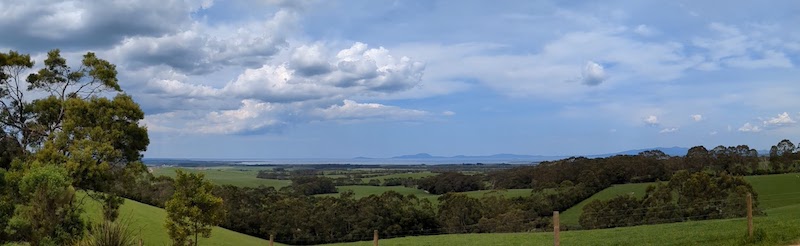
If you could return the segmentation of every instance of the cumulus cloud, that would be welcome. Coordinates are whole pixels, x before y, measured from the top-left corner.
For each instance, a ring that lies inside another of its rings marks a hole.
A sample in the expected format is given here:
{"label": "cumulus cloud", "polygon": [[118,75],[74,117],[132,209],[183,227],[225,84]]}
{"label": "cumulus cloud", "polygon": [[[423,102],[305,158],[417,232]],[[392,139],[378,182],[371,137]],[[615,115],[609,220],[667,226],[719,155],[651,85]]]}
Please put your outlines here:
{"label": "cumulus cloud", "polygon": [[328,58],[325,53],[325,47],[320,44],[314,44],[310,45],[304,45],[296,48],[292,55],[289,63],[291,68],[295,70],[300,74],[306,76],[311,76],[328,73],[333,69],[332,65],[329,63]]}
{"label": "cumulus cloud", "polygon": [[756,125],[751,124],[751,123],[748,122],[738,129],[738,131],[743,132],[759,132],[763,129],[762,128]]}
{"label": "cumulus cloud", "polygon": [[657,116],[654,115],[650,115],[643,119],[643,121],[644,123],[650,126],[655,126],[660,124]]}
{"label": "cumulus cloud", "polygon": [[664,128],[658,132],[663,134],[666,133],[673,133],[678,131],[680,129],[676,127],[673,127],[669,128]]}
{"label": "cumulus cloud", "polygon": [[184,110],[147,115],[143,123],[150,131],[161,132],[172,132],[192,134],[234,134],[243,135],[260,134],[279,131],[290,125],[317,121],[340,121],[345,122],[366,121],[410,121],[425,120],[434,116],[430,112],[375,103],[361,103],[351,100],[343,100],[341,104],[333,104],[329,106],[324,102],[266,102],[254,99],[243,99],[237,108],[231,109],[212,110],[208,113],[196,110]]}
{"label": "cumulus cloud", "polygon": [[223,110],[213,110],[209,112],[203,112],[195,110],[184,110],[146,115],[143,124],[147,126],[149,131],[194,134],[248,134],[279,130],[279,129],[287,124],[285,115],[288,109],[285,105],[276,104],[254,100],[242,100],[239,107],[235,109]]}
{"label": "cumulus cloud", "polygon": [[116,1],[101,1],[81,0],[69,1],[44,0],[40,1],[6,1],[0,2],[0,33],[14,33],[0,40],[0,44],[31,50],[43,51],[54,47],[73,48],[108,47],[127,37],[143,35],[148,36],[160,36],[177,30],[192,23],[191,13],[211,6],[211,1],[158,0]]}
{"label": "cumulus cloud", "polygon": [[696,122],[701,121],[703,118],[703,116],[699,114],[693,114],[695,115],[691,115],[692,120]]}
{"label": "cumulus cloud", "polygon": [[455,112],[451,111],[446,111],[442,112],[442,115],[447,116],[452,116],[456,114]]}
{"label": "cumulus cloud", "polygon": [[603,82],[606,78],[606,74],[603,66],[599,64],[592,61],[588,61],[584,67],[582,73],[582,81],[584,85],[594,86],[598,85]]}
{"label": "cumulus cloud", "polygon": [[314,112],[314,115],[327,120],[354,120],[375,119],[398,120],[409,120],[418,119],[429,115],[429,112],[418,110],[407,109],[375,103],[361,103],[351,100],[344,100],[342,105],[333,105],[327,108],[319,109]]}
{"label": "cumulus cloud", "polygon": [[264,131],[284,124],[277,116],[278,111],[282,110],[282,106],[266,102],[262,102],[255,100],[242,100],[242,106],[238,109],[232,110],[214,111],[207,114],[204,118],[204,120],[191,123],[198,132],[209,134],[244,134]]}
{"label": "cumulus cloud", "polygon": [[[223,94],[244,98],[253,98],[265,101],[297,101],[328,98],[336,96],[349,96],[371,94],[383,94],[394,93],[410,89],[420,84],[424,68],[424,64],[405,56],[397,58],[390,54],[388,50],[382,47],[375,49],[370,49],[366,44],[356,43],[350,48],[341,50],[334,56],[323,57],[318,51],[308,51],[315,48],[309,47],[295,50],[304,58],[295,60],[304,60],[293,65],[282,64],[278,65],[265,65],[257,69],[248,69],[236,79],[221,89]],[[309,53],[315,53],[309,58],[305,55]]]}
{"label": "cumulus cloud", "polygon": [[783,112],[777,116],[763,121],[763,125],[768,128],[773,127],[780,127],[792,125],[796,123],[796,121],[791,118],[787,112]]}
{"label": "cumulus cloud", "polygon": [[195,24],[188,30],[156,37],[152,36],[134,36],[125,38],[108,53],[124,62],[133,69],[150,66],[165,65],[183,72],[191,74],[205,74],[216,71],[225,66],[235,65],[244,66],[252,66],[263,63],[268,58],[279,52],[286,43],[286,26],[292,26],[295,20],[294,13],[287,11],[279,11],[270,19],[263,22],[255,22],[242,26],[235,26],[209,27],[199,24]]}

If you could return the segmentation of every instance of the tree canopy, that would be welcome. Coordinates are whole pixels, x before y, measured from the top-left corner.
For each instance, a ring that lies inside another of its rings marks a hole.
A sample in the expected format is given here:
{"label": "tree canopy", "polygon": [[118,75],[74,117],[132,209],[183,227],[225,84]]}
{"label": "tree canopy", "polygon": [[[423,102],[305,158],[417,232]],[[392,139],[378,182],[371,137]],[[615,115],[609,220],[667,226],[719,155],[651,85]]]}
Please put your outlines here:
{"label": "tree canopy", "polygon": [[73,235],[80,238],[84,229],[79,207],[74,198],[77,189],[83,190],[103,204],[105,218],[113,221],[117,216],[117,209],[124,200],[116,195],[122,193],[124,185],[145,170],[141,158],[149,143],[147,129],[139,123],[144,117],[144,113],[129,95],[124,94],[118,83],[116,66],[88,51],[73,69],[59,51],[55,49],[48,52],[40,69],[33,71],[35,64],[30,55],[12,51],[6,53],[0,52],[0,168],[6,182],[0,192],[0,197],[14,198],[2,201],[0,208],[0,223],[3,239],[8,238],[29,242],[35,245],[50,243],[63,244],[73,239],[61,238],[57,235]]}

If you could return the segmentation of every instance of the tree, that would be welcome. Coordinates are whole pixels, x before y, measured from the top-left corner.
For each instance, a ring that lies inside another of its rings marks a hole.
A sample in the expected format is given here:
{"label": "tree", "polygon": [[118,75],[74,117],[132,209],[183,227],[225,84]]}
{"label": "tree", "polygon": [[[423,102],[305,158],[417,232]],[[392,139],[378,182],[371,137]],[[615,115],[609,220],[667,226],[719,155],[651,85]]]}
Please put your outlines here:
{"label": "tree", "polygon": [[687,153],[684,159],[684,169],[687,169],[692,172],[696,172],[702,170],[706,166],[710,165],[710,155],[708,150],[703,146],[695,146],[690,148]]}
{"label": "tree", "polygon": [[91,196],[104,204],[106,218],[112,220],[116,217],[116,208],[124,201],[115,195],[121,190],[120,182],[146,170],[140,162],[141,154],[149,143],[146,128],[139,125],[139,120],[143,119],[144,114],[136,103],[127,95],[118,94],[112,99],[101,97],[103,92],[122,93],[116,77],[117,73],[115,65],[96,57],[94,53],[89,52],[84,55],[77,69],[71,68],[60,54],[59,49],[48,51],[43,68],[34,73],[28,73],[34,64],[30,56],[13,51],[0,54],[0,130],[2,134],[0,145],[7,148],[0,155],[0,165],[4,165],[9,159],[34,157],[39,162],[65,166],[73,187],[86,190]]}
{"label": "tree", "polygon": [[449,233],[461,233],[474,231],[479,228],[472,227],[477,224],[482,216],[482,203],[476,198],[472,198],[462,194],[448,193],[438,198],[440,203],[438,209],[439,212],[438,217],[439,222],[445,231]]}
{"label": "tree", "polygon": [[795,146],[789,139],[784,139],[776,145],[771,147],[770,152],[770,158],[769,158],[773,171],[781,172],[787,170],[785,169],[791,168],[795,153]]}
{"label": "tree", "polygon": [[[222,214],[222,199],[213,195],[212,191],[214,187],[210,182],[204,180],[204,174],[185,173],[178,169],[175,181],[175,192],[170,200],[166,204],[166,210],[168,214],[167,220],[165,225],[172,240],[174,245],[198,245],[198,236],[209,237],[211,232],[211,228],[220,221]],[[189,239],[190,236],[194,236],[194,239]]]}
{"label": "tree", "polygon": [[81,210],[80,205],[75,202],[75,190],[70,184],[70,180],[64,168],[51,165],[44,165],[34,162],[31,169],[19,180],[19,193],[24,202],[17,206],[8,226],[14,235],[20,239],[29,240],[32,245],[66,245],[74,242],[83,236],[86,226],[85,222],[80,217]]}

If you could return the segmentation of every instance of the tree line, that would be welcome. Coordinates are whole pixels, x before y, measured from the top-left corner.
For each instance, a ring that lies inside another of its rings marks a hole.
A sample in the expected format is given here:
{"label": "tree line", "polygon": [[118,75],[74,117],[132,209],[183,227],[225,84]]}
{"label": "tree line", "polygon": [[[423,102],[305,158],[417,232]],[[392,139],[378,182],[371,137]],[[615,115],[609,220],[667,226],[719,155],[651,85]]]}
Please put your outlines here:
{"label": "tree line", "polygon": [[752,195],[754,210],[758,211],[758,204],[757,195],[750,184],[741,177],[731,176],[726,173],[714,174],[703,172],[688,173],[685,169],[674,174],[668,183],[659,182],[655,185],[648,186],[642,199],[629,194],[622,195],[606,200],[594,200],[585,206],[579,220],[580,225],[587,229],[592,229],[686,221],[687,219],[695,220],[716,219],[742,217],[746,215],[746,201],[748,193]]}

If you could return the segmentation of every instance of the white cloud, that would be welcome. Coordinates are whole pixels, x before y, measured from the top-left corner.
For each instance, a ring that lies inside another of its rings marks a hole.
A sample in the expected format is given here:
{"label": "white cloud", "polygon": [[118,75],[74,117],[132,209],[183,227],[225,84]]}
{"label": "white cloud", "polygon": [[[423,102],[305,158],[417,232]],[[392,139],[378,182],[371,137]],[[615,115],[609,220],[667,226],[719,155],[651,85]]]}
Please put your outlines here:
{"label": "white cloud", "polygon": [[125,39],[108,52],[111,56],[123,61],[133,69],[152,66],[165,65],[183,72],[193,74],[207,74],[231,65],[251,67],[264,62],[268,58],[279,52],[286,43],[286,37],[289,31],[287,27],[294,26],[296,18],[294,13],[287,11],[279,11],[271,18],[265,21],[247,23],[243,26],[224,26],[210,27],[196,22],[188,29],[183,31],[161,36],[132,36]]}
{"label": "white cloud", "polygon": [[443,114],[441,115],[448,116],[454,116],[456,113],[452,111],[445,111],[441,113]]}
{"label": "white cloud", "polygon": [[650,27],[646,25],[639,25],[632,31],[640,35],[649,37],[654,35],[658,33]]}
{"label": "white cloud", "polygon": [[[742,27],[715,22],[708,25],[708,28],[716,34],[712,37],[694,38],[693,45],[707,50],[707,58],[709,62],[736,68],[745,68],[749,69],[766,68],[784,68],[793,67],[791,60],[780,49],[784,48],[782,42],[774,42],[772,33],[766,34],[762,33],[764,28],[748,26],[743,32]],[[704,65],[708,67],[711,65]]]}
{"label": "white cloud", "polygon": [[17,47],[24,47],[36,50],[46,50],[55,47],[67,48],[72,47],[107,47],[127,37],[142,35],[153,36],[160,36],[177,30],[191,23],[191,13],[212,5],[207,1],[159,0],[116,1],[100,1],[80,0],[68,1],[42,0],[40,1],[6,1],[0,2],[0,33],[15,33],[4,37],[0,43]]}
{"label": "white cloud", "polygon": [[755,125],[753,125],[748,122],[749,123],[746,123],[741,127],[738,129],[738,131],[743,132],[759,132],[762,130],[759,126]]}
{"label": "white cloud", "polygon": [[698,122],[702,120],[703,118],[703,116],[699,114],[693,114],[695,115],[691,115],[692,120],[696,122]]}
{"label": "white cloud", "polygon": [[[227,84],[220,90],[223,95],[241,98],[249,98],[272,102],[313,100],[364,95],[382,95],[395,93],[407,90],[419,85],[426,65],[404,56],[399,58],[393,57],[386,48],[369,49],[365,43],[355,43],[351,48],[340,50],[335,57],[321,57],[319,48],[303,47],[293,50],[303,54],[294,56],[296,64],[265,65],[256,69],[247,69],[235,80]],[[331,65],[322,69],[325,63]]]}
{"label": "white cloud", "polygon": [[643,121],[644,123],[651,126],[655,126],[659,124],[659,121],[657,116],[653,115],[650,115],[643,119]]}
{"label": "white cloud", "polygon": [[360,103],[350,100],[344,100],[342,105],[333,105],[327,108],[321,109],[317,109],[313,114],[318,117],[328,120],[357,120],[372,119],[395,120],[411,120],[420,119],[431,114],[425,111],[408,109],[374,103]]}
{"label": "white cloud", "polygon": [[582,73],[582,80],[585,85],[594,86],[598,85],[604,81],[607,78],[603,66],[599,64],[592,61],[588,61],[584,67]]}
{"label": "white cloud", "polygon": [[282,123],[275,113],[281,109],[281,106],[265,102],[261,102],[254,100],[242,100],[242,107],[238,109],[232,110],[214,111],[209,113],[205,116],[204,120],[191,123],[198,132],[208,134],[226,134],[245,133],[262,131],[272,127],[276,127]]}
{"label": "white cloud", "polygon": [[670,128],[665,128],[659,131],[659,133],[663,133],[661,134],[668,133],[673,133],[678,131],[680,129],[676,127],[672,127]]}
{"label": "white cloud", "polygon": [[719,133],[716,131],[713,131],[709,132],[709,135],[714,136],[712,135],[716,135]]}
{"label": "white cloud", "polygon": [[773,127],[780,127],[785,126],[792,125],[796,123],[796,121],[792,119],[791,118],[787,112],[783,112],[777,116],[764,121],[763,120],[763,125],[768,128]]}

